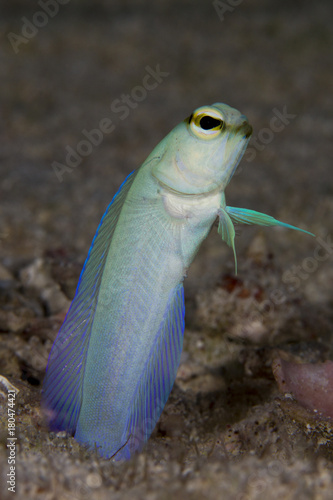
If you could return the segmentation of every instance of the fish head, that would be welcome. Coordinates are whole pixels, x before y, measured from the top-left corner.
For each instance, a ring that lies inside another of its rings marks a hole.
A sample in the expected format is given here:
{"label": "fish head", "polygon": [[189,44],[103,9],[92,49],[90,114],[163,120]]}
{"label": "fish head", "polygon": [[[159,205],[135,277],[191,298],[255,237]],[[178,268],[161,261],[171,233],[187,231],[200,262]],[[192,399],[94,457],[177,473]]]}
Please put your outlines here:
{"label": "fish head", "polygon": [[202,106],[195,110],[191,115],[172,130],[161,143],[163,153],[152,169],[152,173],[163,185],[171,190],[184,194],[201,194],[217,190],[223,191],[229,182],[239,163],[245,151],[252,132],[252,128],[246,117],[237,110],[225,104],[217,103],[210,106]]}

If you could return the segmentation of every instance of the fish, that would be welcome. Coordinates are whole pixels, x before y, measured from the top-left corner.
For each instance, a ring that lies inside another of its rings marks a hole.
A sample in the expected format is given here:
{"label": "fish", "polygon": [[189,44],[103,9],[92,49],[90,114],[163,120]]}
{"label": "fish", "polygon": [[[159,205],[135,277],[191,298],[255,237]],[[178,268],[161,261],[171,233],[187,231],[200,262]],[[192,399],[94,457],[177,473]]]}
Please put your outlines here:
{"label": "fish", "polygon": [[141,166],[127,177],[111,201],[98,227],[80,276],[75,296],[50,352],[42,392],[42,403],[50,429],[54,431],[64,430],[89,449],[96,450],[103,457],[115,460],[127,460],[142,450],[158,421],[174,384],[182,350],[185,321],[185,314],[183,282],[192,261],[217,220],[220,235],[233,251],[237,273],[234,224],[256,224],[262,226],[280,226],[312,234],[262,213],[247,209],[226,206],[225,190],[243,155],[252,133],[252,127],[244,114],[226,104],[216,103],[210,106],[201,106],[171,131],[153,150]]}

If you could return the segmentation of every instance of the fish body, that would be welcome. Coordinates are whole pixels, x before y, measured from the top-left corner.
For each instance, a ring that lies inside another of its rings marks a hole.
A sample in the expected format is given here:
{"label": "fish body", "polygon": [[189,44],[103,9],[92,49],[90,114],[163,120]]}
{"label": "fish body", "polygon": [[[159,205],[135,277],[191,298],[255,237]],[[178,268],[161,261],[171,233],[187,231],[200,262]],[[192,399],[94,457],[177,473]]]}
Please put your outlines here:
{"label": "fish body", "polygon": [[97,448],[103,457],[127,460],[136,451],[140,451],[152,432],[167,400],[175,379],[182,349],[185,315],[183,285],[184,277],[202,242],[207,236],[218,217],[221,236],[234,249],[234,232],[233,221],[266,225],[287,225],[263,214],[226,206],[224,191],[244,152],[252,130],[245,116],[238,111],[224,104],[200,107],[187,119],[176,127],[160,142],[140,168],[128,176],[106,211],[95,236],[80,278],[75,297],[50,354],[43,390],[43,401],[52,429],[69,431],[80,442],[91,448]]}

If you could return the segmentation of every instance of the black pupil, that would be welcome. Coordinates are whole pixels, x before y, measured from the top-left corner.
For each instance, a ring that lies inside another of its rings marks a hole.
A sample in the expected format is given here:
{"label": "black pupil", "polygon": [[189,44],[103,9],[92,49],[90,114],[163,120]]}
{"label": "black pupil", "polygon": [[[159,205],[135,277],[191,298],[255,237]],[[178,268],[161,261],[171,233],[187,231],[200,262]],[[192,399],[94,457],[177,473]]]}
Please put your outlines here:
{"label": "black pupil", "polygon": [[221,120],[208,116],[203,116],[205,117],[201,118],[200,123],[201,128],[205,130],[209,130],[218,126],[221,124]]}

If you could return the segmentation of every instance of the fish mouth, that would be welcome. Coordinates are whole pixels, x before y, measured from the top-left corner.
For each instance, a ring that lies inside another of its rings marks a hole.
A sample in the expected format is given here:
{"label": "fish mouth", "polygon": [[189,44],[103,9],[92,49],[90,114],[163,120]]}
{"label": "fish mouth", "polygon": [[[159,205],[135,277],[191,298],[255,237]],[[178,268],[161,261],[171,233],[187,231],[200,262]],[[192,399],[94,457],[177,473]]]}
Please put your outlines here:
{"label": "fish mouth", "polygon": [[242,138],[241,142],[240,147],[233,160],[233,164],[231,170],[229,171],[229,175],[225,184],[225,188],[227,186],[234,174],[244,154],[253,131],[252,127],[246,119],[242,123],[234,127],[232,131],[233,135],[237,136]]}
{"label": "fish mouth", "polygon": [[242,135],[245,137],[243,138],[249,139],[252,134],[253,130],[252,127],[247,120],[244,120],[242,123],[234,128],[234,133],[237,134]]}

